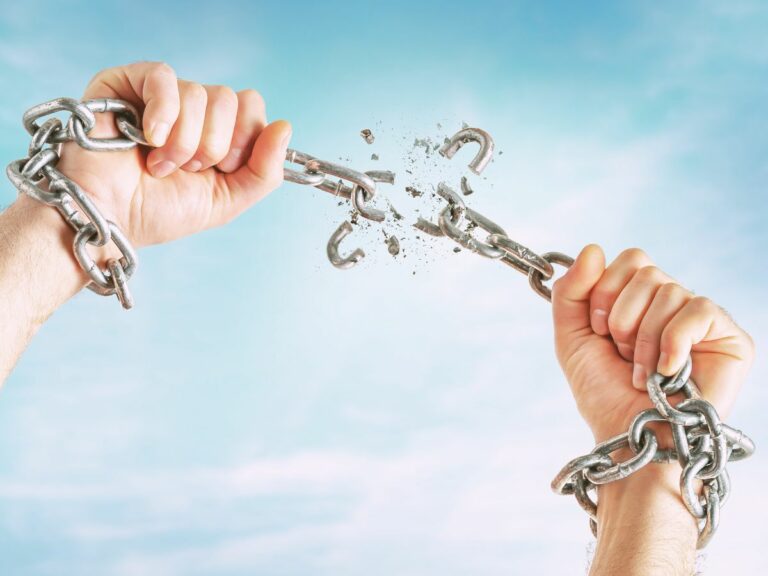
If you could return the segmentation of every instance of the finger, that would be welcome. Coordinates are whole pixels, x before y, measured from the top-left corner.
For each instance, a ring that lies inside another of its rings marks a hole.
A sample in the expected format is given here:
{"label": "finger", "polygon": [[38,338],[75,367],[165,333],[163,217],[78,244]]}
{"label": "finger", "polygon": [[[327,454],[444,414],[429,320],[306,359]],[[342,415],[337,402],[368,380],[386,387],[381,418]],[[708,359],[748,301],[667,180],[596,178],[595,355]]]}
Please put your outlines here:
{"label": "finger", "polygon": [[229,221],[257,202],[281,184],[283,180],[283,170],[286,153],[291,137],[291,126],[287,121],[278,120],[265,127],[256,140],[247,163],[231,174],[218,174],[214,190],[214,209],[212,213],[212,226],[220,225]]}
{"label": "finger", "polygon": [[179,116],[165,145],[150,152],[147,159],[147,166],[152,175],[158,178],[162,178],[170,174],[190,160],[197,151],[204,126],[207,98],[207,92],[202,85],[181,80],[179,84],[181,104]]}
{"label": "finger", "polygon": [[637,270],[618,295],[609,313],[608,320],[609,330],[620,354],[627,361],[633,361],[635,340],[640,324],[658,289],[664,284],[673,280],[656,266],[645,266]]}
{"label": "finger", "polygon": [[599,280],[605,269],[605,257],[603,251],[598,245],[590,244],[583,249],[573,264],[566,273],[553,284],[552,295],[553,316],[555,333],[555,340],[558,357],[561,361],[569,357],[574,345],[581,337],[592,334],[590,322],[590,294],[593,288]]}
{"label": "finger", "polygon": [[684,364],[689,354],[693,356],[693,368],[692,377],[699,386],[705,399],[714,404],[723,418],[727,416],[738,392],[739,387],[752,361],[754,346],[748,335],[740,329],[722,309],[706,297],[692,297],[664,328],[660,342],[660,355],[656,371],[666,376],[674,375]]}
{"label": "finger", "polygon": [[743,333],[723,310],[708,298],[698,296],[690,299],[686,304],[674,317],[663,330],[660,341],[660,353],[657,371],[664,375],[672,375],[683,366],[694,345],[707,341],[718,340],[717,352],[722,355],[731,356],[744,361],[744,350]]}
{"label": "finger", "polygon": [[635,342],[634,355],[633,386],[640,390],[645,390],[648,376],[656,370],[659,360],[661,335],[672,319],[693,296],[691,292],[675,282],[669,282],[659,287],[639,326]]}
{"label": "finger", "polygon": [[205,119],[199,145],[192,159],[183,166],[185,170],[195,172],[206,169],[219,162],[228,154],[237,115],[238,101],[237,97],[233,90],[225,86],[204,86],[207,96]]}
{"label": "finger", "polygon": [[144,108],[142,124],[145,136],[150,144],[157,147],[164,145],[171,130],[178,117],[180,106],[179,88],[175,71],[168,64],[160,62],[138,62],[128,65],[106,69],[94,76],[85,91],[84,98],[92,98],[111,97],[123,99],[138,105],[143,104]]}
{"label": "finger", "polygon": [[242,166],[249,158],[254,142],[266,124],[266,116],[264,100],[256,90],[248,89],[237,93],[238,106],[236,123],[227,155],[217,166],[222,172],[233,172]]}
{"label": "finger", "polygon": [[590,300],[591,324],[595,333],[603,336],[607,336],[611,333],[608,324],[608,316],[616,300],[623,289],[634,275],[637,270],[652,263],[650,259],[643,251],[636,248],[624,250],[609,266],[592,292]]}

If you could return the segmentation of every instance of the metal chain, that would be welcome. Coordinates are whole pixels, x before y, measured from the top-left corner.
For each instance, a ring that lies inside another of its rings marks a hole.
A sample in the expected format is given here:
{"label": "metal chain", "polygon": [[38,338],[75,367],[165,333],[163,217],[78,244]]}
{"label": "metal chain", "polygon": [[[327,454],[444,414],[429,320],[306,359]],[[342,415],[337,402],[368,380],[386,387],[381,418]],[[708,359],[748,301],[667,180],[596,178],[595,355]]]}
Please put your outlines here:
{"label": "metal chain", "polygon": [[[647,389],[655,408],[637,414],[628,431],[596,446],[590,453],[570,461],[553,480],[551,489],[560,494],[573,494],[581,507],[588,513],[593,534],[597,535],[597,503],[589,494],[600,485],[623,479],[652,462],[678,461],[683,469],[680,482],[682,498],[688,510],[699,522],[698,548],[705,547],[716,530],[720,511],[730,492],[730,481],[726,468],[727,462],[747,458],[754,452],[754,443],[742,432],[722,423],[713,405],[701,398],[697,385],[690,378],[692,363],[690,357],[683,368],[671,378],[655,373],[648,378]],[[101,295],[116,295],[126,310],[134,305],[127,283],[137,268],[138,258],[129,241],[116,225],[104,217],[82,188],[56,169],[64,142],[74,141],[89,151],[120,151],[148,145],[139,126],[139,114],[130,103],[113,99],[79,100],[59,98],[28,109],[23,118],[23,124],[32,137],[27,156],[8,165],[7,175],[18,191],[57,209],[75,231],[74,254],[91,279],[88,288]],[[436,192],[448,202],[439,214],[437,225],[420,217],[412,226],[434,236],[445,236],[473,253],[500,261],[527,276],[533,291],[551,302],[551,289],[544,284],[554,278],[554,264],[569,268],[574,259],[559,252],[537,253],[511,239],[499,225],[464,204],[461,196],[443,182]],[[396,174],[386,171],[360,172],[289,148],[285,161],[303,167],[300,171],[284,167],[284,180],[319,189],[351,201],[355,213],[375,222],[383,222],[386,213],[369,205],[376,195],[376,183],[394,184]],[[438,152],[450,160],[463,145],[474,141],[481,147],[468,166],[479,175],[491,160],[494,146],[491,136],[483,130],[466,127],[447,140]],[[359,247],[343,258],[339,252],[339,244],[353,229],[347,220],[334,231],[327,245],[328,259],[338,268],[352,268],[366,255]],[[99,139],[87,136],[96,124],[95,113],[114,113],[115,126],[124,137]],[[108,260],[103,270],[88,252],[88,245],[103,247],[111,241],[123,256]],[[674,449],[660,449],[656,435],[646,424],[666,421],[671,427]],[[634,455],[624,462],[615,462],[610,454],[628,447]],[[40,124],[36,121],[59,112],[70,112],[66,125],[54,116]],[[686,398],[672,407],[667,396],[680,392]],[[472,232],[478,228],[488,233],[484,241],[475,237]],[[702,494],[696,494],[694,482],[703,482]],[[47,178],[48,186],[40,186]]]}
{"label": "metal chain", "polygon": [[[10,163],[6,170],[7,176],[18,191],[57,209],[75,231],[73,250],[78,261],[91,280],[87,287],[100,295],[116,295],[125,309],[133,307],[133,300],[127,283],[138,266],[138,257],[129,240],[114,223],[106,219],[81,187],[56,169],[61,153],[61,144],[75,140],[83,149],[94,151],[127,151],[138,145],[149,146],[140,127],[140,118],[136,109],[128,102],[115,99],[97,99],[81,101],[70,98],[58,98],[30,108],[23,116],[23,125],[32,137],[27,156]],[[355,211],[365,218],[378,222],[385,220],[385,213],[369,205],[375,196],[377,182],[394,184],[395,173],[387,171],[359,172],[335,163],[324,161],[290,148],[286,155],[286,161],[303,166],[303,171],[284,168],[284,180],[314,187],[350,200]],[[334,232],[328,245],[328,257],[334,265],[341,268],[351,267],[366,255],[359,248],[343,259],[338,252],[338,243],[351,232],[351,225],[345,222]],[[96,123],[95,113],[114,113],[115,126],[124,137],[112,138],[92,138],[88,135]],[[109,259],[104,270],[88,252],[88,245],[103,247],[111,241],[123,255],[118,259]],[[52,116],[39,125],[38,120],[60,112],[71,113],[65,124],[58,118]]]}
{"label": "metal chain", "polygon": [[[562,495],[574,494],[579,505],[589,514],[591,531],[597,538],[597,502],[588,494],[598,486],[626,478],[651,462],[679,462],[682,467],[680,483],[682,499],[687,509],[697,520],[699,532],[697,546],[700,550],[708,544],[717,529],[720,509],[729,496],[731,485],[726,466],[728,462],[744,459],[752,455],[755,448],[753,441],[742,432],[722,422],[712,404],[701,398],[699,389],[690,377],[692,362],[690,356],[681,370],[670,378],[654,373],[647,379],[647,389],[655,408],[644,410],[633,419],[628,431],[599,444],[587,455],[576,458],[566,464],[551,483],[552,491]],[[655,432],[646,426],[652,422],[667,422],[671,428],[674,448],[661,449]],[[628,447],[635,455],[622,462],[614,462],[611,453]],[[668,395],[682,393],[685,399],[673,406],[669,403]],[[698,480],[703,484],[702,493],[697,495],[695,485]]]}
{"label": "metal chain", "polygon": [[[132,149],[139,144],[147,145],[139,126],[139,113],[129,102],[111,99],[94,99],[81,102],[70,98],[58,98],[30,108],[23,116],[24,127],[32,137],[26,157],[12,162],[6,168],[7,176],[17,190],[47,205],[55,207],[75,231],[73,247],[74,255],[91,280],[87,287],[100,295],[116,295],[123,307],[129,310],[134,304],[127,283],[137,268],[138,257],[130,242],[114,222],[107,220],[80,186],[60,172],[56,167],[60,159],[62,143],[76,141],[82,148],[93,151],[120,151]],[[96,125],[96,113],[114,113],[115,124],[122,137],[110,138],[91,138],[88,134]],[[119,249],[121,256],[107,260],[106,269],[102,269],[89,253],[88,246],[102,247],[111,242]],[[41,124],[37,121],[60,112],[70,112],[65,126],[57,117],[50,117]]]}
{"label": "metal chain", "polygon": [[[698,548],[704,548],[717,530],[720,509],[730,494],[730,480],[726,468],[727,462],[748,458],[755,450],[754,442],[742,432],[723,423],[713,405],[702,398],[699,389],[691,378],[692,362],[690,356],[682,369],[670,378],[654,372],[648,379],[646,388],[655,408],[643,411],[635,417],[628,431],[596,446],[591,453],[577,458],[568,463],[552,482],[552,489],[559,494],[573,494],[581,507],[588,513],[593,534],[597,537],[597,503],[589,494],[600,485],[626,478],[651,462],[665,462],[678,461],[682,467],[680,486],[683,503],[699,524]],[[575,260],[560,252],[548,252],[540,255],[508,237],[504,229],[490,219],[465,205],[460,195],[444,183],[439,183],[437,193],[448,202],[439,214],[437,225],[420,217],[413,226],[430,235],[447,237],[468,250],[490,259],[497,259],[528,276],[530,285],[536,293],[551,302],[551,289],[544,284],[554,277],[553,263],[569,268]],[[468,166],[474,172],[479,175],[490,161],[493,151],[493,141],[488,133],[476,128],[464,128],[444,143],[439,152],[450,160],[460,147],[469,142],[477,142],[481,148]],[[354,265],[365,255],[358,249],[345,259],[338,259],[338,244],[352,229],[345,221],[329,242],[328,254],[335,266],[348,268]],[[652,422],[667,422],[671,428],[674,445],[673,449],[660,449],[656,434],[646,425]],[[623,462],[615,462],[611,454],[627,447],[634,455]],[[667,396],[681,392],[685,399],[673,407]],[[485,241],[477,239],[471,232],[478,228],[487,233]],[[698,481],[703,483],[702,494],[697,494],[694,484]],[[469,190],[463,179],[462,190]]]}

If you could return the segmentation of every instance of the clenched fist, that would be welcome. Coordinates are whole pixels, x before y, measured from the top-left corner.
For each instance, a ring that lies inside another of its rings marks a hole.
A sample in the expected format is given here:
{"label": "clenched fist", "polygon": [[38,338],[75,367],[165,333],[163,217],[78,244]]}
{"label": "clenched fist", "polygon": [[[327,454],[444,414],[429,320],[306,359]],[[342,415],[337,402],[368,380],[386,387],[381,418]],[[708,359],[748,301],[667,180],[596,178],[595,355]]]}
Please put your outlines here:
{"label": "clenched fist", "polygon": [[681,368],[690,353],[693,363],[692,379],[700,386],[703,397],[714,405],[723,419],[727,416],[753,359],[754,345],[749,335],[739,327],[725,311],[707,298],[696,296],[654,265],[645,253],[637,249],[624,250],[607,268],[603,251],[596,245],[586,246],[567,273],[554,284],[552,297],[556,352],[579,408],[598,442],[627,431],[632,420],[641,410],[654,407],[646,391],[646,378],[655,371],[670,377]]}
{"label": "clenched fist", "polygon": [[[143,111],[142,125],[146,138],[154,148],[150,151],[138,147],[128,152],[116,153],[92,152],[82,149],[74,142],[65,144],[58,169],[82,187],[108,219],[114,221],[136,247],[168,241],[228,222],[282,184],[284,158],[291,134],[291,127],[285,120],[267,124],[263,98],[254,90],[233,91],[229,87],[206,85],[179,79],[171,67],[161,63],[141,62],[105,70],[96,75],[85,90],[84,99],[111,98],[127,100]],[[95,137],[119,137],[110,115],[98,113],[96,126],[89,135]]]}

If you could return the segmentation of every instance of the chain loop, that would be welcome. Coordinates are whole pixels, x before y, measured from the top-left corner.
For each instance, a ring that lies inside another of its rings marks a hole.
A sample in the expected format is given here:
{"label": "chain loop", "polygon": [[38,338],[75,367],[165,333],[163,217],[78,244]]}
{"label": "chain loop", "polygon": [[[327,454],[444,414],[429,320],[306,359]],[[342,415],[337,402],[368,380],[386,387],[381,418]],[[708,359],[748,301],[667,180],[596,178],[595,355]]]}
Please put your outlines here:
{"label": "chain loop", "polygon": [[[683,367],[671,378],[652,373],[647,380],[647,388],[656,408],[644,410],[633,419],[628,432],[614,437],[596,446],[589,455],[576,458],[565,465],[552,482],[552,490],[559,494],[573,494],[579,505],[588,512],[591,530],[596,534],[596,509],[592,508],[588,492],[596,486],[625,478],[649,463],[678,461],[682,468],[680,483],[681,498],[687,509],[699,522],[698,548],[703,548],[710,540],[718,527],[720,507],[726,502],[731,489],[730,478],[726,468],[727,462],[749,457],[754,450],[754,443],[740,431],[722,423],[713,405],[702,398],[696,385],[690,378],[693,360],[689,357]],[[666,422],[671,426],[674,449],[659,449],[655,433],[645,426],[653,422]],[[609,455],[613,452],[628,446],[635,455],[625,461],[614,464]],[[686,398],[673,407],[667,402],[666,393],[682,392]],[[605,456],[611,465],[596,460],[595,456]],[[698,482],[702,482],[702,493],[698,495],[696,487]]]}
{"label": "chain loop", "polygon": [[[58,210],[75,232],[73,250],[76,258],[91,279],[88,288],[101,295],[116,295],[124,308],[129,309],[134,304],[126,283],[136,269],[138,258],[128,239],[113,222],[107,220],[86,192],[76,183],[56,169],[60,159],[62,142],[76,141],[83,149],[98,151],[119,151],[132,149],[138,144],[147,145],[139,125],[140,117],[135,107],[128,102],[105,98],[80,101],[70,98],[58,98],[30,108],[23,116],[24,127],[31,135],[27,158],[13,161],[6,167],[6,174],[18,191]],[[118,130],[125,137],[109,138],[93,138],[88,135],[96,124],[96,114],[111,112]],[[111,240],[123,255],[118,259],[108,259],[106,269],[102,270],[87,250],[88,243],[97,247],[106,246]],[[48,118],[38,125],[39,120],[60,112],[70,112],[66,123],[55,117]],[[41,186],[47,179],[47,187]]]}

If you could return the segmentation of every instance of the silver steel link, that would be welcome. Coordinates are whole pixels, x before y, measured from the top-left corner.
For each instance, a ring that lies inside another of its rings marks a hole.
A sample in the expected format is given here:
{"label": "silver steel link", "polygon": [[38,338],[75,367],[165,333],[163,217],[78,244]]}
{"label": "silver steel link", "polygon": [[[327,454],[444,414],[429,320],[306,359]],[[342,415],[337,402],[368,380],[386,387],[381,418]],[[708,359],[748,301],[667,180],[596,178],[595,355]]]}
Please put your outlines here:
{"label": "silver steel link", "polygon": [[352,267],[365,257],[365,253],[362,249],[358,248],[345,257],[340,256],[339,251],[339,243],[353,231],[352,226],[350,222],[344,221],[334,232],[328,242],[327,247],[327,254],[330,261],[334,266],[340,269],[347,269]]}
{"label": "silver steel link", "polygon": [[563,495],[573,494],[575,490],[575,479],[579,476],[583,476],[584,471],[591,468],[600,469],[604,469],[613,465],[613,461],[608,455],[596,452],[593,452],[589,454],[575,458],[566,464],[551,482],[551,488],[555,493]]}
{"label": "silver steel link", "polygon": [[[703,548],[710,541],[718,526],[720,509],[727,500],[731,489],[730,478],[726,468],[727,462],[748,457],[754,452],[754,443],[740,431],[721,422],[714,406],[702,398],[697,386],[690,377],[692,370],[692,361],[689,356],[682,368],[670,378],[654,373],[647,379],[647,388],[656,408],[644,410],[633,419],[628,432],[614,437],[596,446],[590,455],[602,455],[607,457],[613,452],[627,446],[636,454],[627,460],[610,466],[589,465],[591,461],[582,456],[569,462],[554,479],[552,486],[554,492],[562,494],[574,494],[579,505],[588,512],[591,530],[596,534],[596,511],[592,509],[587,491],[590,487],[622,479],[630,475],[650,462],[668,462],[676,460],[683,466],[680,481],[681,498],[688,510],[699,522],[698,548]],[[674,449],[658,449],[656,435],[646,426],[652,422],[664,422],[671,426]],[[673,407],[668,403],[667,394],[682,393],[685,398]],[[702,493],[698,494],[695,487],[700,480],[704,483]],[[577,488],[576,480],[583,477],[584,486]]]}
{"label": "silver steel link", "polygon": [[[532,267],[529,273],[529,283],[533,290],[547,301],[551,302],[551,289],[542,283],[550,278],[544,278],[542,273],[537,269]],[[541,257],[550,264],[554,263],[568,268],[573,265],[574,259],[564,254],[557,252],[548,252],[541,255]]]}
{"label": "silver steel link", "polygon": [[[125,127],[130,124],[133,128],[133,133],[142,143],[146,144],[143,134],[138,127],[139,115],[134,106],[127,102],[113,99],[102,98],[89,100],[82,103],[93,113],[114,113],[116,125],[122,134],[129,130]],[[90,130],[79,116],[73,114],[70,118],[68,124],[68,131],[82,148],[93,151],[121,151],[131,149],[137,145],[137,141],[129,138],[90,138],[87,134]]]}
{"label": "silver steel link", "polygon": [[[29,145],[27,158],[10,162],[6,170],[7,175],[18,191],[57,209],[75,231],[73,250],[78,261],[91,278],[88,288],[101,295],[116,294],[124,309],[132,308],[133,302],[127,282],[135,271],[138,261],[135,251],[128,240],[115,224],[106,219],[85,191],[76,183],[55,168],[60,159],[62,143],[75,140],[82,148],[97,151],[118,151],[132,149],[138,144],[147,144],[139,125],[140,117],[134,106],[127,102],[113,99],[94,99],[81,102],[70,98],[58,98],[30,108],[23,116],[23,124],[32,137]],[[96,126],[96,116],[100,113],[112,113],[118,131],[126,137],[108,138],[92,138],[87,134]],[[87,244],[103,247],[111,241],[114,243],[122,255],[119,259],[108,260],[106,269],[102,270],[87,250]],[[38,120],[60,112],[70,112],[66,125],[59,118],[51,117],[38,124]],[[49,181],[47,187],[40,186],[45,180]]]}
{"label": "silver steel link", "polygon": [[542,276],[545,280],[549,280],[554,274],[554,268],[548,261],[531,250],[509,238],[503,234],[494,234],[488,236],[487,242],[491,245],[504,251],[507,257],[503,259],[508,264],[522,273],[528,275],[531,269],[536,269]]}
{"label": "silver steel link", "polygon": [[[33,135],[28,150],[28,157],[32,157],[43,149],[51,140],[53,133],[62,129],[62,122],[56,117],[50,118],[43,123]],[[58,144],[51,149],[60,155],[61,148],[61,144]]]}
{"label": "silver steel link", "polygon": [[[692,515],[701,521],[698,546],[705,546],[717,529],[720,509],[732,490],[726,463],[750,457],[756,446],[744,433],[721,422],[715,408],[703,398],[691,377],[691,358],[672,378],[653,373],[647,380],[647,390],[654,407],[637,415],[626,432],[595,446],[591,453],[569,461],[552,481],[552,489],[559,494],[573,494],[579,505],[588,513],[592,534],[597,535],[597,503],[590,495],[599,485],[621,480],[652,462],[669,462],[676,459],[683,468],[680,481],[681,498]],[[61,156],[61,143],[75,141],[86,150],[119,151],[146,144],[137,110],[127,102],[109,99],[80,101],[61,97],[29,109],[24,115],[23,124],[32,137],[26,158],[10,162],[5,172],[18,191],[56,208],[75,231],[73,247],[76,258],[91,279],[88,288],[101,295],[115,294],[125,309],[134,305],[127,283],[137,268],[138,257],[127,238],[113,222],[106,220],[84,191],[55,168]],[[440,211],[437,224],[421,217],[412,226],[434,236],[446,236],[465,248],[488,258],[499,260],[528,276],[530,287],[543,298],[551,302],[551,289],[544,284],[555,278],[553,263],[568,268],[574,260],[561,252],[537,253],[509,238],[503,228],[476,210],[469,208],[455,191],[441,182],[437,192],[448,204]],[[289,148],[285,161],[302,167],[301,171],[284,166],[284,180],[313,187],[350,201],[356,213],[372,221],[383,222],[386,213],[370,205],[377,193],[376,182],[394,184],[395,174],[387,171],[360,172]],[[438,150],[449,160],[468,141],[480,144],[479,152],[468,166],[479,175],[491,160],[494,143],[488,132],[475,128],[462,129]],[[338,268],[351,268],[366,256],[359,247],[346,256],[340,256],[339,245],[353,230],[351,223],[345,220],[334,232],[327,244],[328,259]],[[120,138],[90,138],[98,113],[112,113]],[[103,270],[88,251],[88,245],[102,246],[114,242],[122,257],[109,259]],[[674,447],[660,449],[656,435],[647,425],[654,421],[670,424]],[[610,454],[627,447],[634,453],[626,461],[615,462]],[[667,397],[680,392],[685,399],[673,407]],[[477,227],[488,233],[484,242],[471,234]],[[65,123],[55,117],[41,119],[62,112],[71,114]],[[703,494],[696,494],[696,483],[702,482]],[[48,187],[40,186],[47,178]]]}
{"label": "silver steel link", "polygon": [[[625,462],[619,462],[604,470],[595,471],[587,470],[584,477],[592,483],[598,485],[620,480],[632,474],[652,461],[658,449],[658,441],[652,430],[647,429],[642,432],[641,450]],[[608,442],[597,446],[592,452],[608,456],[612,452],[629,446],[628,432]]]}
{"label": "silver steel link", "polygon": [[719,493],[710,485],[703,485],[703,491],[704,497],[707,503],[706,508],[706,514],[704,526],[700,530],[697,547],[702,548],[708,544],[715,532],[719,524],[720,514],[720,509],[722,504]]}
{"label": "silver steel link", "polygon": [[456,133],[441,146],[438,152],[450,160],[461,147],[470,142],[475,142],[480,145],[480,149],[468,166],[474,173],[479,175],[485,168],[492,158],[494,147],[494,142],[489,133],[478,128],[473,128],[467,127]]}
{"label": "silver steel link", "polygon": [[[80,119],[86,132],[92,130],[95,125],[96,121],[94,114],[83,102],[70,98],[58,98],[53,100],[34,106],[25,112],[22,120],[25,128],[30,135],[34,136],[41,127],[37,124],[37,120],[46,116],[60,112],[68,112]],[[69,141],[73,138],[66,128],[60,127],[56,130],[45,140],[50,143],[59,143]]]}
{"label": "silver steel link", "polygon": [[703,480],[715,478],[724,470],[728,460],[728,448],[727,439],[722,430],[722,425],[718,414],[714,406],[705,400],[697,399],[687,399],[678,404],[678,409],[683,412],[688,412],[700,415],[708,430],[708,434],[704,437],[709,438],[711,442],[711,463],[698,473],[697,477]]}
{"label": "silver steel link", "polygon": [[83,216],[92,224],[96,231],[97,240],[88,242],[100,247],[105,245],[111,240],[111,230],[116,226],[108,222],[85,193],[80,186],[71,180],[62,178],[52,181],[50,187],[52,192],[57,193],[61,196],[65,196],[71,199],[81,211]]}
{"label": "silver steel link", "polygon": [[[88,288],[101,295],[111,295],[116,293],[117,289],[113,278],[102,270],[86,249],[88,244],[99,245],[93,240],[99,236],[95,223],[89,222],[79,229],[75,236],[74,245],[74,254],[83,269],[92,278]],[[111,239],[120,251],[122,255],[119,261],[127,280],[133,275],[137,266],[138,258],[132,246],[119,228],[112,221],[107,221]]]}

